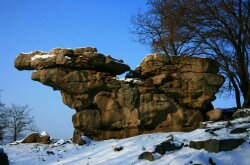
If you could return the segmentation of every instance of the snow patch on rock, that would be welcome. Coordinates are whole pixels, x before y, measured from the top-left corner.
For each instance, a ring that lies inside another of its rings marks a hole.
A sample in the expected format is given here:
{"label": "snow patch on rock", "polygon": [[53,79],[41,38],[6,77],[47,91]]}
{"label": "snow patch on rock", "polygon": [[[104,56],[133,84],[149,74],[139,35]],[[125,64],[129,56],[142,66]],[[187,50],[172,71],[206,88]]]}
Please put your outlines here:
{"label": "snow patch on rock", "polygon": [[40,135],[43,136],[47,136],[48,135],[46,131],[42,131]]}
{"label": "snow patch on rock", "polygon": [[46,54],[42,55],[36,55],[32,57],[31,56],[31,61],[33,61],[39,58],[40,58],[44,59],[49,58],[56,56],[52,54]]}

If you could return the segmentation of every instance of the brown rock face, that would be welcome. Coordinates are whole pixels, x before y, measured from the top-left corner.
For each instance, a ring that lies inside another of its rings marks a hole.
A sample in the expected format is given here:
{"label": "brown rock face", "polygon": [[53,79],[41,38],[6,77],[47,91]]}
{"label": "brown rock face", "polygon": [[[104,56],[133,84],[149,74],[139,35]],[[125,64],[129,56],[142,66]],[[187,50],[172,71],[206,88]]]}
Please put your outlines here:
{"label": "brown rock face", "polygon": [[40,135],[37,133],[33,133],[29,135],[21,141],[23,142],[21,143],[39,143],[40,141]]}
{"label": "brown rock face", "polygon": [[49,143],[51,140],[49,135],[42,135],[44,136],[40,136],[40,142],[43,143]]}
{"label": "brown rock face", "polygon": [[32,79],[46,85],[50,86],[54,89],[61,91],[63,102],[71,108],[75,109],[76,113],[72,118],[73,124],[76,130],[73,138],[75,142],[83,134],[94,139],[122,138],[145,133],[165,131],[189,131],[198,127],[199,122],[203,120],[202,111],[206,111],[212,109],[211,103],[215,98],[215,94],[224,81],[223,77],[217,74],[218,70],[217,63],[210,59],[186,57],[169,57],[162,55],[148,55],[142,62],[140,66],[130,73],[129,79],[118,79],[115,75],[124,73],[130,69],[128,65],[124,64],[121,60],[117,60],[99,53],[95,48],[86,47],[72,50],[68,49],[53,49],[48,53],[44,53],[39,51],[28,54],[20,54],[15,61],[15,67],[20,70],[38,70],[32,73]]}
{"label": "brown rock face", "polygon": [[150,152],[145,152],[141,154],[138,156],[139,161],[141,159],[142,159],[150,161],[154,161],[154,158],[152,153]]}
{"label": "brown rock face", "polygon": [[212,110],[207,112],[206,115],[208,119],[208,120],[213,121],[217,121],[221,119],[222,119],[223,115],[223,113],[221,109],[219,108]]}
{"label": "brown rock face", "polygon": [[214,152],[217,153],[223,151],[229,151],[234,149],[238,147],[244,143],[246,141],[243,139],[219,139],[221,140],[215,139],[208,139],[210,140],[202,141],[190,141],[189,147],[192,148],[199,150],[204,148],[206,150],[210,152]]}
{"label": "brown rock face", "polygon": [[21,143],[50,143],[50,136],[48,135],[41,135],[41,137],[38,133],[34,132],[35,133],[32,133],[23,139]]}

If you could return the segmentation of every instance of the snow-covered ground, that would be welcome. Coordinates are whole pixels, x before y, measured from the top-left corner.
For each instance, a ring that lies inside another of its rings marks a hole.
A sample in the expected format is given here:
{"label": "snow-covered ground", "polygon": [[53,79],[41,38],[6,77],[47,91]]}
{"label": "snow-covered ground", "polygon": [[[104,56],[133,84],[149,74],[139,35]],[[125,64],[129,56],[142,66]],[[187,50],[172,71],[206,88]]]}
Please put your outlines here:
{"label": "snow-covered ground", "polygon": [[[83,146],[78,146],[77,144],[69,143],[63,144],[67,141],[60,140],[60,142],[55,144],[24,144],[12,145],[8,144],[0,146],[0,148],[4,148],[5,152],[8,154],[11,165],[41,165],[45,164],[54,165],[60,165],[64,164],[69,165],[125,165],[135,164],[142,165],[148,164],[165,165],[203,164],[204,165],[210,164],[209,159],[211,157],[216,164],[235,165],[235,164],[242,165],[250,165],[250,140],[249,138],[250,132],[238,134],[232,134],[228,133],[234,128],[239,127],[250,127],[250,118],[246,118],[244,119],[239,119],[229,122],[223,122],[207,123],[207,128],[221,128],[212,134],[205,130],[207,129],[198,129],[194,131],[185,133],[181,132],[158,133],[141,135],[129,138],[118,140],[114,139],[101,141],[91,141]],[[247,139],[245,143],[237,148],[231,151],[215,153],[211,153],[203,149],[201,150],[197,150],[190,148],[186,145],[192,140],[206,140],[211,138],[216,139],[241,138]],[[138,156],[145,151],[153,152],[156,145],[172,137],[176,143],[184,143],[185,147],[179,150],[168,152],[162,156],[154,153],[154,156],[156,160],[151,162],[146,160],[138,160]],[[122,151],[114,151],[118,147],[123,147]]]}

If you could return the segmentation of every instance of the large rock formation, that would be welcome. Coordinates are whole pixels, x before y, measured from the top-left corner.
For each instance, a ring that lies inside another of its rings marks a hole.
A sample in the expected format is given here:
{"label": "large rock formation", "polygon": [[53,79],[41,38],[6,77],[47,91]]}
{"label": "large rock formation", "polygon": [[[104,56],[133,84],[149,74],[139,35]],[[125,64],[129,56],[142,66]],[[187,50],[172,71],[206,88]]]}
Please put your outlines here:
{"label": "large rock formation", "polygon": [[129,79],[120,79],[115,76],[130,70],[129,66],[124,64],[122,60],[117,60],[111,57],[98,53],[95,48],[87,47],[88,48],[66,49],[53,49],[47,53],[38,51],[27,54],[22,53],[15,59],[15,67],[19,70],[36,70],[32,75],[32,79],[52,87],[53,89],[61,91],[63,102],[71,108],[75,109],[76,113],[72,119],[75,128],[74,137],[74,142],[83,134],[94,139],[123,138],[145,133],[164,131],[189,131],[196,128],[203,119],[202,113],[213,108],[211,103],[215,98],[215,94],[224,81],[224,78],[218,74],[218,64],[212,59],[188,57],[170,57],[162,55],[148,55],[134,71],[130,71],[128,75]]}

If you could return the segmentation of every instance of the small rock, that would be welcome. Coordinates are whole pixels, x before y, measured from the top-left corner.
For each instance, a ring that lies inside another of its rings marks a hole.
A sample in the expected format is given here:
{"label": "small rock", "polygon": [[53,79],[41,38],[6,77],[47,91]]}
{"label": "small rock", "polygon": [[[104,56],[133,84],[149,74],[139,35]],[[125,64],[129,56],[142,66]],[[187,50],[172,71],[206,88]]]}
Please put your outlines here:
{"label": "small rock", "polygon": [[150,161],[154,161],[154,158],[152,153],[150,152],[145,152],[141,154],[140,154],[138,158],[139,160],[142,159]]}
{"label": "small rock", "polygon": [[235,118],[242,118],[250,116],[250,110],[246,109],[238,109],[233,115],[232,117]]}
{"label": "small rock", "polygon": [[203,141],[190,141],[189,146],[191,148],[193,148],[199,150],[203,149],[204,147],[205,142]]}
{"label": "small rock", "polygon": [[119,151],[123,150],[123,147],[121,146],[120,147],[116,147],[115,146],[114,151]]}
{"label": "small rock", "polygon": [[234,149],[243,144],[246,141],[243,139],[223,139],[219,140],[215,139],[210,139],[206,141],[190,141],[189,146],[190,147],[199,150],[204,148],[206,150],[210,152],[217,152],[215,153],[222,151],[229,151]]}
{"label": "small rock", "polygon": [[22,143],[39,143],[40,141],[40,135],[38,133],[34,132],[35,133],[32,133],[22,140]]}
{"label": "small rock", "polygon": [[210,165],[216,165],[216,164],[212,158],[211,156],[209,159],[209,161]]}
{"label": "small rock", "polygon": [[39,143],[39,142],[47,144],[50,143],[50,136],[47,134],[42,133],[41,136],[37,133],[35,132],[33,133],[32,133],[22,140],[23,141],[18,142],[18,141],[16,142],[17,144],[21,142],[22,143]]}
{"label": "small rock", "polygon": [[0,164],[3,165],[9,165],[8,157],[6,153],[4,152],[3,148],[0,148]]}
{"label": "small rock", "polygon": [[161,143],[156,146],[155,151],[155,152],[160,154],[163,155],[168,151],[172,151],[181,149],[182,147],[183,146],[179,146],[174,143],[170,141],[165,141]]}
{"label": "small rock", "polygon": [[236,128],[230,131],[230,134],[238,134],[247,132],[247,129],[249,128],[243,127],[238,127],[240,128]]}
{"label": "small rock", "polygon": [[53,151],[47,151],[47,154],[50,155],[55,155]]}
{"label": "small rock", "polygon": [[81,137],[80,137],[77,142],[78,145],[81,146],[85,145],[87,143],[86,140],[85,140]]}
{"label": "small rock", "polygon": [[212,110],[207,112],[206,115],[208,120],[211,121],[217,121],[221,119],[222,119],[223,115],[222,110],[219,108]]}
{"label": "small rock", "polygon": [[223,128],[222,127],[219,127],[215,128],[210,128],[205,130],[205,132],[214,132],[219,130]]}

